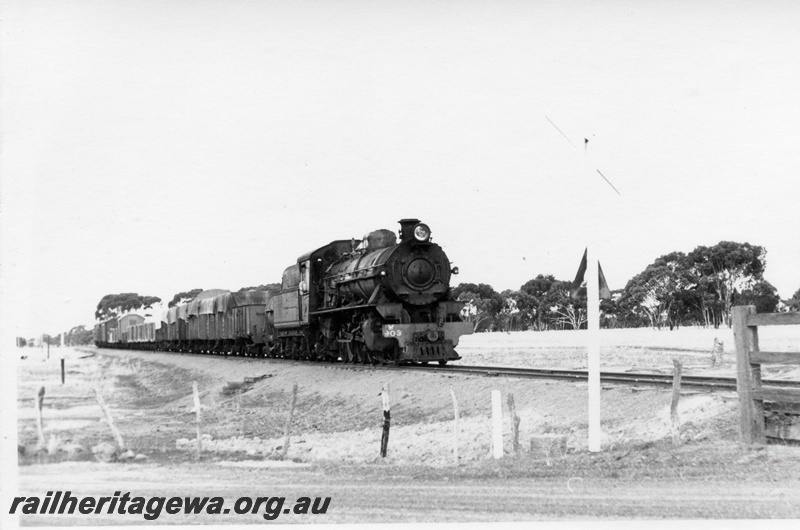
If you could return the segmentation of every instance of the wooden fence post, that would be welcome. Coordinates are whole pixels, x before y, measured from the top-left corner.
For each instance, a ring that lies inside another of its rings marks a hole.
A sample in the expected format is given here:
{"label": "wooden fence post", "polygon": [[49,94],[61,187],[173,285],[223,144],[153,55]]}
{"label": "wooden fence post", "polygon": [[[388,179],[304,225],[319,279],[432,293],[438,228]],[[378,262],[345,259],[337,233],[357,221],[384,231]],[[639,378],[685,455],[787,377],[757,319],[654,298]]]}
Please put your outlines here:
{"label": "wooden fence post", "polygon": [[453,446],[454,462],[457,467],[459,462],[458,449],[459,425],[458,427],[459,417],[459,411],[458,402],[453,388],[451,385],[450,391],[453,403],[454,411],[454,419],[453,442]]}
{"label": "wooden fence post", "polygon": [[509,410],[509,417],[511,421],[512,439],[512,448],[514,453],[518,453],[520,448],[519,443],[519,429],[520,419],[516,412],[515,403],[513,394],[509,393],[507,398],[507,402]]}
{"label": "wooden fence post", "polygon": [[194,406],[196,414],[196,423],[197,445],[197,453],[196,457],[198,460],[201,458],[202,448],[201,425],[201,405],[199,393],[198,388],[196,381],[193,381],[193,394]]}
{"label": "wooden fence post", "polygon": [[285,427],[283,444],[281,453],[281,457],[285,458],[288,452],[288,448],[290,441],[290,430],[292,421],[293,413],[296,404],[296,400],[298,385],[296,381],[293,384],[291,402],[286,424]]}
{"label": "wooden fence post", "polygon": [[102,396],[99,392],[97,388],[93,388],[94,392],[96,396],[97,400],[111,430],[116,442],[118,453],[120,454],[125,451],[125,446],[124,441],[119,431],[116,427],[110,412]]}
{"label": "wooden fence post", "polygon": [[61,357],[60,361],[61,371],[61,385],[65,384],[65,361],[64,357]]}
{"label": "wooden fence post", "polygon": [[502,409],[501,392],[498,390],[492,390],[492,444],[493,456],[496,460],[502,458],[503,454],[502,425]]}
{"label": "wooden fence post", "polygon": [[673,380],[671,410],[672,436],[672,441],[673,445],[680,445],[680,428],[678,412],[678,407],[680,396],[682,369],[682,364],[681,360],[677,358],[673,358],[674,369]]}
{"label": "wooden fence post", "polygon": [[715,336],[713,347],[712,346],[711,362],[712,368],[718,365],[721,367],[723,363],[724,342],[719,341]]}
{"label": "wooden fence post", "polygon": [[750,364],[750,351],[758,351],[758,341],[757,328],[751,328],[747,326],[747,316],[756,313],[755,306],[737,306],[732,308],[733,318],[734,338],[736,350],[737,382],[737,391],[739,396],[740,420],[740,431],[741,441],[745,443],[766,443],[763,406],[763,401],[753,399],[753,390],[760,390],[761,386],[760,364]]}
{"label": "wooden fence post", "polygon": [[44,395],[45,395],[45,387],[41,386],[37,394],[36,404],[37,414],[37,422],[39,441],[40,446],[44,446],[46,442],[44,435],[43,428],[43,416],[42,412]]}
{"label": "wooden fence post", "polygon": [[389,397],[390,387],[388,381],[384,386],[381,393],[382,397],[383,411],[384,418],[382,435],[381,446],[381,457],[386,457],[387,453],[390,428],[390,395]]}

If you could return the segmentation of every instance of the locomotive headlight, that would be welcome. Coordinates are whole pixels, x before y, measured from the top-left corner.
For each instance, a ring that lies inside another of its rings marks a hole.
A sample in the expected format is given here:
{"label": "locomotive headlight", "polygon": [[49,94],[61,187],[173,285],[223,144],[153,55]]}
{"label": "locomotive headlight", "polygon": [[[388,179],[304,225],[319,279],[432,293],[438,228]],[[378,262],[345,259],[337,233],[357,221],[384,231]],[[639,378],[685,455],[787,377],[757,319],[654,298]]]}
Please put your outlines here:
{"label": "locomotive headlight", "polygon": [[420,223],[415,226],[414,231],[414,236],[418,241],[422,242],[426,242],[430,237],[430,230],[428,226],[424,223]]}

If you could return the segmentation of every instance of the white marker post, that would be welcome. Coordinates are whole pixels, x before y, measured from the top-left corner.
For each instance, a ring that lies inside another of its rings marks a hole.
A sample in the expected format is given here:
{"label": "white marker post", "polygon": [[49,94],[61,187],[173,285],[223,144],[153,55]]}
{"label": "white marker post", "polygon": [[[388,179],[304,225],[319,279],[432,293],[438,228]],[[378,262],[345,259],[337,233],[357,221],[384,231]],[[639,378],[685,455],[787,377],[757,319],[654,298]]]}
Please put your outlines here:
{"label": "white marker post", "polygon": [[588,443],[590,452],[599,452],[601,447],[600,396],[601,389],[600,382],[600,363],[599,280],[599,274],[596,239],[587,247],[587,267],[586,271],[587,295],[588,343]]}
{"label": "white marker post", "polygon": [[[599,335],[600,325],[599,296],[600,292],[598,256],[601,226],[606,225],[607,219],[592,219],[588,224],[587,266],[584,277],[587,283],[588,361],[588,443],[590,452],[599,452],[601,447],[600,396],[601,389],[600,382],[600,346]],[[584,137],[584,169],[587,186],[590,181],[590,167],[588,146],[589,140]],[[592,190],[587,187],[582,189],[591,196],[583,196],[588,204],[597,204],[598,190]],[[549,117],[544,116],[554,127],[574,148],[578,148]],[[599,169],[595,169],[599,176],[619,195],[621,194]]]}
{"label": "white marker post", "polygon": [[[589,243],[587,247],[587,267],[585,275],[587,286],[587,313],[588,401],[588,448],[590,452],[599,452],[601,448],[601,435],[600,402],[601,396],[600,373],[600,323],[599,298],[600,294],[599,275],[599,244],[603,220],[595,220],[589,223],[588,229]],[[588,184],[590,176],[590,167],[588,146],[589,142],[586,138],[584,143],[585,165],[585,173]]]}
{"label": "white marker post", "polygon": [[503,454],[502,425],[502,411],[501,392],[498,390],[492,390],[492,440],[493,456],[496,460],[502,458]]}

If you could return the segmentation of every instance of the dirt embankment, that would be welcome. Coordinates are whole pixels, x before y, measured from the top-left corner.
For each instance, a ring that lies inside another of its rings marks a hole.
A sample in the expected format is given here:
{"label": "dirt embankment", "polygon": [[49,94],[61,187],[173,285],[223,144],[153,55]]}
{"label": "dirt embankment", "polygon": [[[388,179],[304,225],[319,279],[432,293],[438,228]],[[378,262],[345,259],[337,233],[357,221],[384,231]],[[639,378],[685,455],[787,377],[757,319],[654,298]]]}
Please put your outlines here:
{"label": "dirt embankment", "polygon": [[[322,363],[310,364],[141,352],[102,352],[98,357],[69,362],[74,376],[90,383],[62,389],[75,395],[47,395],[50,408],[45,422],[48,428],[82,427],[74,443],[93,444],[108,434],[89,388],[96,385],[114,409],[115,421],[134,450],[178,457],[194,449],[195,430],[191,382],[197,381],[203,405],[204,449],[210,453],[268,456],[281,450],[292,385],[296,381],[299,389],[292,425],[293,434],[287,457],[301,462],[330,461],[363,463],[379,460],[380,428],[383,419],[380,393],[384,383],[390,383],[392,411],[390,461],[400,464],[450,465],[453,457],[453,407],[450,389],[455,391],[460,411],[458,440],[460,462],[474,462],[485,459],[491,448],[490,431],[491,390],[501,390],[505,404],[510,394],[514,399],[519,422],[519,442],[526,448],[533,434],[565,434],[569,451],[582,451],[587,445],[587,397],[585,383],[514,379],[346,368]],[[660,440],[669,434],[669,389],[607,385],[602,391],[603,446],[617,448]],[[680,408],[684,440],[713,440],[735,436],[734,394],[686,392]],[[231,396],[221,393],[227,382],[260,375],[268,376],[243,394]],[[35,434],[31,406],[23,416],[22,433],[28,437]],[[505,450],[512,451],[511,422],[506,408]],[[23,383],[20,395],[33,396],[37,382]]]}

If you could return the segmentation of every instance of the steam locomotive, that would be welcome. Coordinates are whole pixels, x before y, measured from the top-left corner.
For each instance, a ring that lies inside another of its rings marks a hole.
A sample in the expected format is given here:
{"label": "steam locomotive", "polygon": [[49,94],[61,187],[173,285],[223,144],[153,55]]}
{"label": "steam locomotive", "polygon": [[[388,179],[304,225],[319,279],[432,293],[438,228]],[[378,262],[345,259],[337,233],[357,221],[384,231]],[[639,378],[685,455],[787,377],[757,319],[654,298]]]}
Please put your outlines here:
{"label": "steam locomotive", "polygon": [[402,219],[400,223],[400,243],[391,230],[378,230],[370,233],[358,243],[354,240],[337,240],[304,255],[284,271],[280,292],[271,298],[267,308],[267,317],[274,331],[273,354],[286,357],[337,358],[350,363],[390,362],[394,363],[437,361],[441,364],[460,358],[454,349],[461,335],[473,333],[472,323],[462,321],[460,313],[465,303],[451,299],[449,285],[451,275],[459,271],[452,268],[444,251],[430,240],[430,227],[416,219]]}
{"label": "steam locomotive", "polygon": [[[301,256],[283,272],[280,291],[274,292],[253,292],[249,295],[219,291],[202,292],[193,302],[172,308],[158,329],[143,334],[135,327],[147,324],[135,323],[125,334],[117,329],[111,336],[115,347],[205,352],[361,363],[446,362],[461,359],[455,349],[461,336],[472,333],[473,326],[459,317],[465,303],[452,299],[449,286],[451,275],[457,274],[441,247],[432,242],[430,227],[416,219],[400,220],[399,243],[394,232],[384,229],[371,232],[362,239],[337,240]],[[97,345],[107,347],[111,325],[107,322],[95,327]]]}

